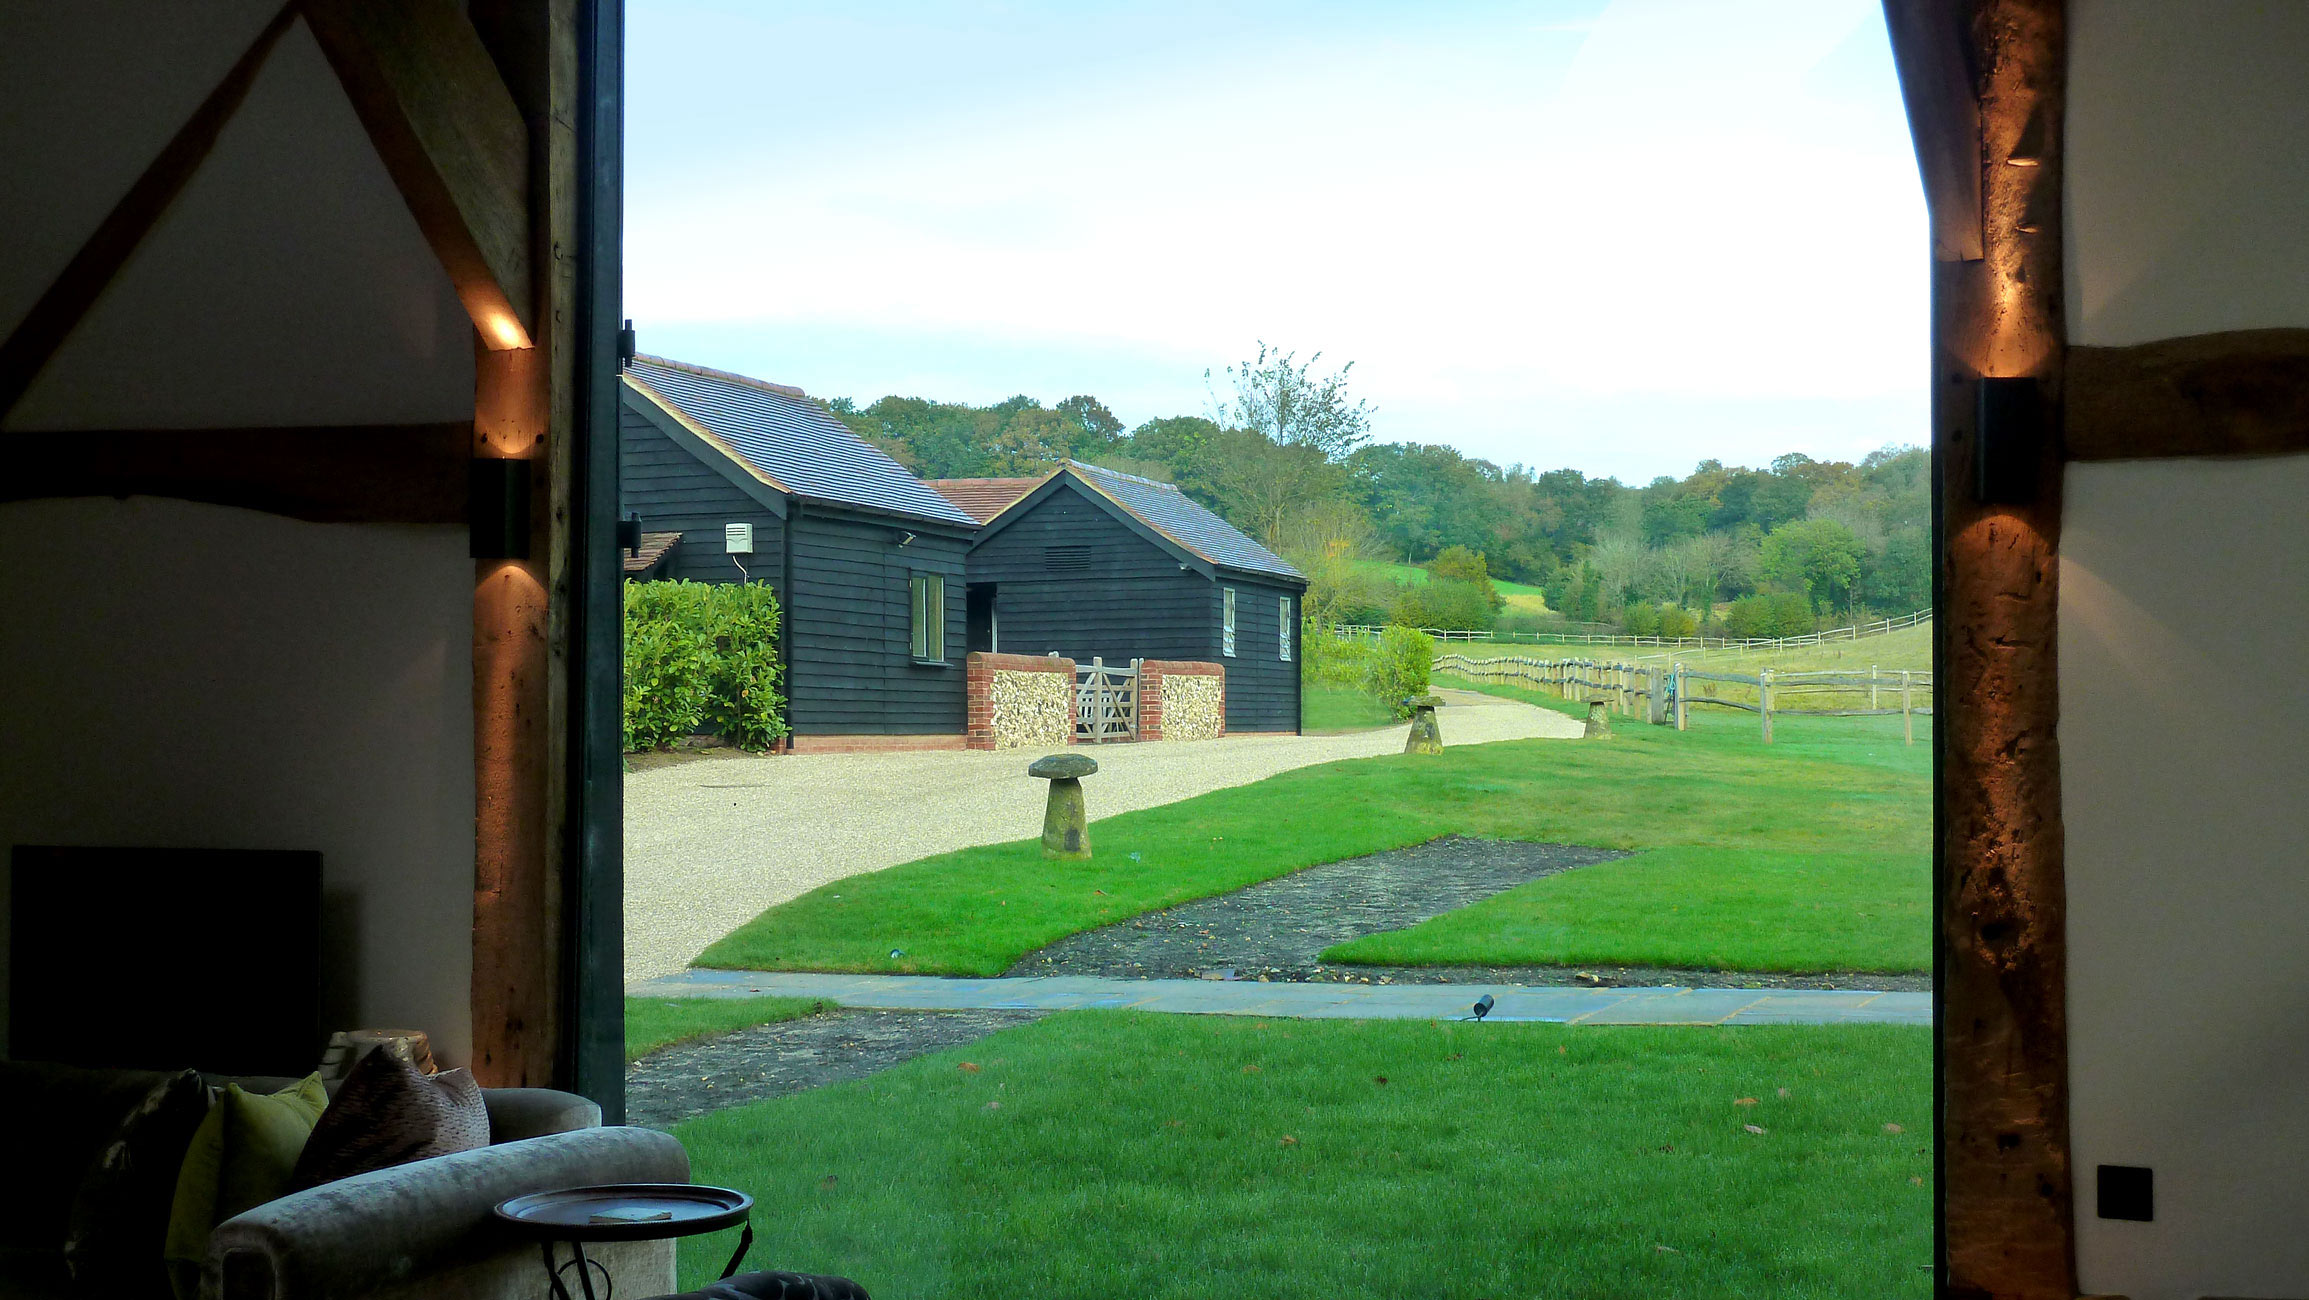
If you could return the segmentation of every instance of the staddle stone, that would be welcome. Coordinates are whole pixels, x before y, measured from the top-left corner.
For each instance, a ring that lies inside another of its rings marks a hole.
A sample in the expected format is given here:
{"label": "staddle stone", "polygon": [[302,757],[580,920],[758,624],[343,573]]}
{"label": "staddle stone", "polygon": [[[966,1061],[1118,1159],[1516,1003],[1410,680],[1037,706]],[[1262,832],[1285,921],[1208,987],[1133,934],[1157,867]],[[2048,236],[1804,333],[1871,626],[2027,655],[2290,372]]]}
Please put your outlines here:
{"label": "staddle stone", "polygon": [[1098,762],[1085,754],[1071,752],[1048,755],[1034,762],[1027,771],[1031,777],[1047,779],[1076,779],[1093,774],[1098,770]]}
{"label": "staddle stone", "polygon": [[1097,772],[1096,761],[1078,752],[1048,755],[1030,766],[1029,775],[1050,781],[1042,839],[1043,857],[1051,859],[1083,860],[1092,857],[1087,831],[1087,813],[1080,778]]}
{"label": "staddle stone", "polygon": [[1427,695],[1408,700],[1414,711],[1404,753],[1440,755],[1444,751],[1435,709],[1442,702],[1437,696]]}
{"label": "staddle stone", "polygon": [[1610,738],[1612,734],[1609,725],[1608,714],[1609,700],[1604,698],[1590,698],[1583,739]]}

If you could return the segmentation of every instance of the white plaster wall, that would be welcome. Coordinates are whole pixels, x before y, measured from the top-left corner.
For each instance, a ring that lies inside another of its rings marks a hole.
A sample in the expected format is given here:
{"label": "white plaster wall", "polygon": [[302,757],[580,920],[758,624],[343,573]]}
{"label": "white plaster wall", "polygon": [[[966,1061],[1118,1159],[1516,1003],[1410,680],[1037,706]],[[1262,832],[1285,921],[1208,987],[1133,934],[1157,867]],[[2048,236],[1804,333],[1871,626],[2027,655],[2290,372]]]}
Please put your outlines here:
{"label": "white plaster wall", "polygon": [[[2078,1190],[2078,1251],[2082,1290],[2148,1300],[2193,1300],[2200,1296],[2309,1297],[2309,875],[2309,528],[2309,456],[2262,460],[2075,464],[2068,469],[2062,543],[2059,641],[2062,777],[2067,858],[2072,1143]],[[2100,1220],[2094,1204],[2094,1168],[2101,1163],[2148,1166],[2155,1171],[2155,1222]]]}
{"label": "white plaster wall", "polygon": [[0,847],[22,843],[317,849],[324,855],[325,961],[324,1013],[332,1024],[420,1026],[448,1063],[468,1059],[473,832],[471,625],[472,566],[461,527],[311,524],[230,508],[134,497],[0,504],[0,802]]}
{"label": "white plaster wall", "polygon": [[2071,0],[2065,196],[2068,319],[2072,343],[2115,346],[2195,333],[2309,324],[2309,72],[2309,4],[2298,0]]}

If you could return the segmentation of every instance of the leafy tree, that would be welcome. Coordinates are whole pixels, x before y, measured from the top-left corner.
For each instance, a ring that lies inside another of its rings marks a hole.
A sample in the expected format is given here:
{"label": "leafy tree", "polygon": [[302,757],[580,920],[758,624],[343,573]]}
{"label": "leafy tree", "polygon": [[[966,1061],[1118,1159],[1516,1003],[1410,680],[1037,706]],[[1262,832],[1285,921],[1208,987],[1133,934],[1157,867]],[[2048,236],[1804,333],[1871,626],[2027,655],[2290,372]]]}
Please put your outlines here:
{"label": "leafy tree", "polygon": [[1059,402],[1054,409],[1060,415],[1073,422],[1086,436],[1076,442],[1076,455],[1112,449],[1123,436],[1124,425],[1100,400],[1088,395],[1076,395]]}
{"label": "leafy tree", "polygon": [[[1323,355],[1317,351],[1304,362],[1296,362],[1294,354],[1259,342],[1256,358],[1225,368],[1225,375],[1235,394],[1230,402],[1219,398],[1214,389],[1212,399],[1218,423],[1257,432],[1278,446],[1311,448],[1328,461],[1342,458],[1368,438],[1372,409],[1361,399],[1350,401],[1346,389],[1353,361],[1328,374],[1315,374],[1313,368]],[[1206,386],[1213,381],[1206,369]]]}
{"label": "leafy tree", "polygon": [[1812,610],[1848,608],[1866,556],[1862,543],[1846,527],[1831,520],[1821,519],[1783,524],[1764,539],[1760,566],[1765,580],[1806,594]]}
{"label": "leafy tree", "polygon": [[1505,602],[1490,579],[1484,554],[1456,544],[1442,551],[1425,567],[1433,580],[1465,582],[1479,590],[1494,611],[1503,607]]}
{"label": "leafy tree", "polygon": [[1391,622],[1413,627],[1459,630],[1484,630],[1493,627],[1496,615],[1490,594],[1474,583],[1455,579],[1437,578],[1423,584],[1407,584],[1401,587],[1390,618]]}

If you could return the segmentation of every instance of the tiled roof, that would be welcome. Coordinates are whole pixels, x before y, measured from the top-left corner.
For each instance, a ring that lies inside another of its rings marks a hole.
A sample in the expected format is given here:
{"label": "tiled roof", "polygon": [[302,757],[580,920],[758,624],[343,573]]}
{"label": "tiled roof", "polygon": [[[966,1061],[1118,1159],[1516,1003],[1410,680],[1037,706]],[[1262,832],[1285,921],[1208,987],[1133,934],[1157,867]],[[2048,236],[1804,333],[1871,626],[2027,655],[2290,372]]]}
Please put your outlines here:
{"label": "tiled roof", "polygon": [[649,356],[637,356],[627,367],[627,378],[650,390],[711,433],[754,468],[785,489],[803,497],[910,515],[969,527],[978,522],[881,451],[860,438],[831,411],[794,388]]}
{"label": "tiled roof", "polygon": [[1204,507],[1187,497],[1176,486],[1071,460],[1065,467],[1086,484],[1177,544],[1214,564],[1242,571],[1270,574],[1305,581],[1305,575]]}
{"label": "tiled roof", "polygon": [[1008,477],[1004,478],[963,478],[926,480],[929,485],[982,524],[1043,482],[1045,477]]}
{"label": "tiled roof", "polygon": [[678,532],[644,532],[641,536],[641,544],[637,552],[621,555],[624,572],[628,574],[645,573],[654,568],[680,541],[682,534]]}

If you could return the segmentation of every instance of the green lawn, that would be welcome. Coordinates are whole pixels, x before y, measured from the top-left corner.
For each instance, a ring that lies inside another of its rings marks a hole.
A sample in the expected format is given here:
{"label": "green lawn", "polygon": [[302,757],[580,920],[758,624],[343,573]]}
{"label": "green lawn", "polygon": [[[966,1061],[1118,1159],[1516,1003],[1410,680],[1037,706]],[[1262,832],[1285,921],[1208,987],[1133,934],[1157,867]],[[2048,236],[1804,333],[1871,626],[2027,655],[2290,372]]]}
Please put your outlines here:
{"label": "green lawn", "polygon": [[[1521,612],[1546,613],[1543,588],[1493,577],[1493,587],[1508,600],[1510,608]],[[1430,580],[1430,574],[1423,568],[1413,565],[1381,561],[1361,561],[1355,566],[1360,570],[1376,573],[1400,585],[1422,585]]]}
{"label": "green lawn", "polygon": [[1303,687],[1301,728],[1304,733],[1321,733],[1366,730],[1391,725],[1397,720],[1388,706],[1366,692],[1347,688],[1307,685]]}
{"label": "green lawn", "polygon": [[[740,1187],[757,1197],[752,1267],[846,1273],[880,1297],[1336,1300],[1344,1296],[1810,1298],[1927,1297],[1931,1289],[1930,1034],[1921,1028],[1863,1026],[1715,1029],[1239,1019],[1073,1011],[861,1080],[700,1117],[676,1127],[700,1182]],[[710,1281],[734,1245],[730,1232],[682,1244],[682,1286]]]}
{"label": "green lawn", "polygon": [[[1686,734],[1621,720],[1611,742],[1528,741],[1450,748],[1440,757],[1396,755],[1328,764],[1095,823],[1093,861],[1045,862],[1034,839],[962,850],[843,880],[771,909],[708,949],[700,964],[725,967],[993,975],[1062,936],[1328,862],[1456,833],[1675,853],[1603,871],[1593,867],[1486,902],[1449,921],[1385,939],[1430,961],[1489,963],[1516,953],[1577,950],[1581,962],[1659,965],[1671,954],[1730,969],[1926,969],[1929,955],[1929,744],[1901,745],[1898,719],[1784,719],[1772,747],[1757,742],[1750,718],[1696,713]],[[1495,692],[1565,709],[1549,696],[1501,687]],[[1085,784],[1094,813],[1099,799],[1096,776]]]}
{"label": "green lawn", "polygon": [[799,1018],[829,1009],[830,1005],[822,1000],[765,996],[745,998],[627,998],[625,1008],[626,1060],[629,1064],[658,1049],[755,1026]]}

